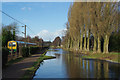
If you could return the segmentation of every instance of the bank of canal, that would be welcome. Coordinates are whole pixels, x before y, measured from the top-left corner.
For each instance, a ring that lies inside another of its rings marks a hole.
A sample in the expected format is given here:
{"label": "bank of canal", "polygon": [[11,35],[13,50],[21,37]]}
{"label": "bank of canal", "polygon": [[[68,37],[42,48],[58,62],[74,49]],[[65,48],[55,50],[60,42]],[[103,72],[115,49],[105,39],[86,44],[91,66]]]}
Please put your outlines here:
{"label": "bank of canal", "polygon": [[33,76],[33,80],[39,79],[42,78],[116,78],[120,79],[120,72],[119,74],[120,65],[118,64],[113,63],[105,61],[99,60],[90,60],[82,59],[81,56],[82,55],[76,56],[77,55],[67,51],[65,51],[62,49],[52,49],[50,50],[45,54],[48,56],[55,56],[56,58],[48,60],[44,60],[40,66],[37,70],[34,77]]}

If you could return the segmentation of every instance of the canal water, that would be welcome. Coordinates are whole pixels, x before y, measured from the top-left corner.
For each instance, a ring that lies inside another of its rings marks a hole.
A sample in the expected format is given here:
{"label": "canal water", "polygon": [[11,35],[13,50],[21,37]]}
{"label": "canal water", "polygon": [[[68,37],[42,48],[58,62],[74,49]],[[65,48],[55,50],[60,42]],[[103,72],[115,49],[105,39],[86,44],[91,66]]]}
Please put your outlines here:
{"label": "canal water", "polygon": [[34,78],[33,76],[33,80],[39,79],[42,78],[116,78],[120,79],[120,72],[119,74],[120,65],[118,64],[113,63],[105,61],[95,60],[89,60],[81,59],[81,55],[77,55],[74,53],[70,53],[72,52],[65,51],[62,49],[51,49],[45,54],[48,56],[53,56],[57,57],[54,59],[44,60],[40,65],[40,66],[36,72]]}

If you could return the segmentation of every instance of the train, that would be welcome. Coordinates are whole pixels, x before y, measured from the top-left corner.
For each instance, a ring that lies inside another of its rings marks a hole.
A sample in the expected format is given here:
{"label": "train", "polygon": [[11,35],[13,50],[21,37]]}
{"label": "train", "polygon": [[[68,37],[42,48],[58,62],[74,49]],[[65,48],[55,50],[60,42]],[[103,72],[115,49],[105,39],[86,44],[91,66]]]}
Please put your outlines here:
{"label": "train", "polygon": [[17,41],[11,40],[13,41],[8,41],[7,46],[7,47],[10,51],[11,53],[11,51],[16,52],[20,51],[19,50],[19,47],[24,47],[25,45],[28,46],[36,46],[37,44],[36,43],[32,43],[21,41]]}

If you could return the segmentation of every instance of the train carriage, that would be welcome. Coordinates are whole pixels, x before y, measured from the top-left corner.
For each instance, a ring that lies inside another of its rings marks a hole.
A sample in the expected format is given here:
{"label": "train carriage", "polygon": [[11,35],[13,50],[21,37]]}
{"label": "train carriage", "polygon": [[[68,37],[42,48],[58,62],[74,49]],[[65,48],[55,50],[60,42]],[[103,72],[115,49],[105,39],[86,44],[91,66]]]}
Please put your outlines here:
{"label": "train carriage", "polygon": [[13,41],[8,41],[7,47],[10,51],[11,53],[11,51],[15,52],[19,52],[19,48],[22,47],[26,46],[24,45],[29,46],[36,46],[37,44],[36,43],[32,43],[20,41],[15,41],[11,40]]}

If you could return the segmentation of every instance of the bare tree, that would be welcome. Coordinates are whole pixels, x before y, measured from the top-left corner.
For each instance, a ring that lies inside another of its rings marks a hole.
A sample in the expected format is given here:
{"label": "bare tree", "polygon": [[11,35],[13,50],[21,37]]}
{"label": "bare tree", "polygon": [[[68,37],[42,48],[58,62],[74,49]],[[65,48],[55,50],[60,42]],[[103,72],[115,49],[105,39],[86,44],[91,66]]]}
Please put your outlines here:
{"label": "bare tree", "polygon": [[102,28],[104,32],[104,37],[103,35],[104,41],[104,53],[108,53],[109,51],[108,50],[109,40],[111,33],[118,29],[118,10],[119,12],[118,7],[118,3],[116,2],[110,2],[108,3],[104,3],[103,16],[104,23],[103,21],[102,25],[103,23],[102,27],[103,26]]}

